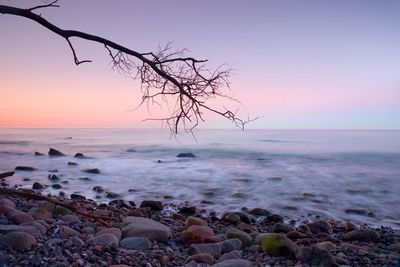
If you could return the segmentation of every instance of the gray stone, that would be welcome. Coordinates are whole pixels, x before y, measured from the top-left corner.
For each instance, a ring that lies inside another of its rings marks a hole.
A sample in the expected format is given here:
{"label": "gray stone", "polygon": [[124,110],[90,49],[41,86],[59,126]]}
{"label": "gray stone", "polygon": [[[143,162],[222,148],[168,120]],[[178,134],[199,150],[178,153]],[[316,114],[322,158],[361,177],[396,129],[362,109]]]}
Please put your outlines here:
{"label": "gray stone", "polygon": [[130,216],[123,219],[123,226],[122,231],[124,237],[145,237],[151,240],[155,240],[167,243],[169,238],[171,235],[171,229],[165,225],[150,219],[139,217],[132,217]]}
{"label": "gray stone", "polygon": [[6,172],[0,173],[0,179],[7,178],[5,177],[13,176],[15,172],[13,171],[8,171],[10,172]]}
{"label": "gray stone", "polygon": [[358,230],[350,231],[344,235],[344,239],[346,240],[355,241],[353,240],[361,241],[365,241],[370,242],[370,241],[374,242],[378,241],[380,237],[379,233],[374,230],[370,229],[360,229]]}
{"label": "gray stone", "polygon": [[16,205],[15,204],[12,200],[5,198],[1,198],[0,201],[0,206],[4,205],[12,208],[15,209]]}
{"label": "gray stone", "polygon": [[122,236],[122,232],[121,229],[115,227],[111,227],[109,228],[105,228],[101,229],[97,234],[96,232],[96,236],[101,234],[108,233],[114,234],[118,239],[119,240],[121,240]]}
{"label": "gray stone", "polygon": [[15,167],[15,170],[22,171],[33,171],[37,170],[33,167],[27,166],[19,166]]}
{"label": "gray stone", "polygon": [[192,153],[184,152],[185,153],[180,153],[176,156],[178,157],[183,158],[195,158],[196,156]]}
{"label": "gray stone", "polygon": [[151,248],[151,243],[148,238],[142,237],[127,237],[129,238],[125,238],[120,241],[120,246],[126,249],[139,250],[146,250],[150,248]]}
{"label": "gray stone", "polygon": [[68,214],[70,215],[63,215],[60,219],[69,224],[81,223],[80,219],[76,215],[72,215]]}
{"label": "gray stone", "polygon": [[287,225],[283,223],[276,223],[273,228],[273,232],[276,233],[285,233],[285,234],[291,231],[294,231],[295,229],[295,228],[289,225]]}
{"label": "gray stone", "polygon": [[41,231],[35,227],[34,226],[24,225],[0,225],[0,233],[2,234],[6,234],[12,232],[25,232],[30,234],[36,237],[41,237],[42,235]]}
{"label": "gray stone", "polygon": [[109,233],[105,233],[98,235],[88,240],[89,243],[92,243],[97,245],[106,246],[118,246],[119,242],[118,238],[113,234]]}
{"label": "gray stone", "polygon": [[53,157],[64,156],[66,155],[61,152],[55,149],[51,148],[50,148],[48,152],[48,155]]}
{"label": "gray stone", "polygon": [[244,246],[249,246],[252,244],[252,240],[251,236],[247,233],[243,231],[236,229],[228,229],[225,234],[225,237],[228,239],[236,238],[240,240]]}

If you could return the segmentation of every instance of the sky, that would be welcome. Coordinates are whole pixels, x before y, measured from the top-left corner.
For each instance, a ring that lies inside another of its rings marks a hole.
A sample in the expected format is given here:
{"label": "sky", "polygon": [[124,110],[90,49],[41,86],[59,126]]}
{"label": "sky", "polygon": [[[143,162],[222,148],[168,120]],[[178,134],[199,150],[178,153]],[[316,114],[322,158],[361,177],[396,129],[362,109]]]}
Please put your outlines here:
{"label": "sky", "polygon": [[[74,29],[105,37],[139,52],[155,51],[159,45],[172,41],[175,48],[189,48],[191,56],[209,60],[209,67],[215,67],[223,63],[233,66],[235,75],[231,78],[232,95],[242,103],[211,102],[215,107],[226,106],[239,112],[240,117],[261,117],[247,126],[251,128],[284,129],[400,129],[400,1],[392,0],[372,1],[364,0],[310,1],[300,0],[261,1],[213,0],[194,1],[174,0],[119,1],[91,0],[59,0],[60,7],[37,10],[43,17],[63,29]],[[94,62],[75,66],[68,44],[63,39],[34,22],[24,18],[0,14],[0,127],[92,127],[157,128],[161,126],[159,122],[142,121],[147,118],[168,115],[168,107],[153,106],[136,109],[141,97],[139,83],[112,71],[107,53],[102,45],[76,39],[72,40],[80,60],[89,59]],[[202,128],[232,128],[230,121],[212,114],[208,114]],[[44,1],[0,0],[0,5],[11,5],[27,8]]]}

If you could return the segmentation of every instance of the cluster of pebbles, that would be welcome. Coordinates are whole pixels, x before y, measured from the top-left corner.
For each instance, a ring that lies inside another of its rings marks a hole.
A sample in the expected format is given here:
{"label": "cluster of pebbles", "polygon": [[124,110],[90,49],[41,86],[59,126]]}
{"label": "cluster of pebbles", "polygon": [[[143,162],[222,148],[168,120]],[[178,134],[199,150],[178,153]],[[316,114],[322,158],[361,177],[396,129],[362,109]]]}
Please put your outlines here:
{"label": "cluster of pebbles", "polygon": [[240,211],[228,211],[220,216],[188,205],[174,206],[154,200],[145,200],[136,206],[134,202],[120,199],[111,201],[107,204],[99,204],[80,195],[74,195],[70,198],[50,196],[53,199],[73,204],[76,209],[100,216],[108,216],[114,219],[105,221],[95,220],[78,214],[71,210],[44,200],[35,200],[5,193],[0,195],[0,266],[148,266],[224,267],[273,266],[342,266],[400,266],[400,231],[389,228],[374,229],[363,225],[359,226],[349,222],[321,220],[310,222],[301,222],[286,219],[261,208],[247,209]]}

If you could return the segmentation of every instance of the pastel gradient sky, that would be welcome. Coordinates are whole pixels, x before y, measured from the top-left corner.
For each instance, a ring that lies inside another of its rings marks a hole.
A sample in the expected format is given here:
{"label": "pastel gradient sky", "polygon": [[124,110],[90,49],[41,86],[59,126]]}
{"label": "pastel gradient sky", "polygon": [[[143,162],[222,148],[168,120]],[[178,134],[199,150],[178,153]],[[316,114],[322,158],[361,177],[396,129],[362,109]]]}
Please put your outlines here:
{"label": "pastel gradient sky", "polygon": [[[260,1],[212,0],[192,1],[176,0],[116,1],[94,0],[60,0],[61,7],[39,11],[46,19],[62,28],[85,31],[113,40],[140,52],[148,52],[169,41],[174,41],[176,48],[189,48],[193,56],[209,59],[211,67],[224,63],[233,64],[236,74],[232,79],[232,89],[235,97],[241,101],[240,111],[243,116],[264,116],[251,124],[249,128],[289,128],[400,129],[400,1],[392,0],[370,1],[366,0],[308,1],[298,0]],[[139,84],[110,70],[109,60],[103,47],[99,44],[74,40],[79,59],[92,59],[93,63],[75,66],[68,45],[63,39],[32,21],[9,15],[0,15],[0,126],[27,127],[160,127],[159,122],[142,122],[146,118],[169,113],[165,107],[161,110],[155,106],[150,115],[146,107],[135,111],[129,111],[139,103],[140,95]],[[213,128],[232,127],[229,122],[210,114],[204,127]],[[0,0],[0,4],[30,7],[43,1],[12,1]]]}

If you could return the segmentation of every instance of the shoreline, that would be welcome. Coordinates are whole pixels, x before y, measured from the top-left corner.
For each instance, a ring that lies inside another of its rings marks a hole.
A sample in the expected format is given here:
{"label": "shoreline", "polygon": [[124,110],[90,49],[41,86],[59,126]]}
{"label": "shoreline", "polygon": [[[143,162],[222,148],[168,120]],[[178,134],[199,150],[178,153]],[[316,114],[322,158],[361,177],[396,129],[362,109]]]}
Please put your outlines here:
{"label": "shoreline", "polygon": [[106,227],[99,221],[94,221],[65,208],[39,200],[28,200],[21,197],[0,193],[0,260],[10,266],[109,266],[123,264],[119,266],[184,266],[188,267],[203,266],[298,266],[394,266],[400,266],[400,231],[387,227],[373,228],[348,222],[317,220],[304,223],[294,219],[285,220],[282,216],[260,208],[244,211],[226,211],[222,217],[203,209],[185,204],[174,206],[155,200],[144,200],[140,204],[120,199],[111,201],[107,204],[99,204],[82,196],[76,195],[71,198],[52,196],[55,200],[69,202],[83,211],[101,216],[110,216],[115,219]]}

